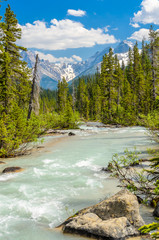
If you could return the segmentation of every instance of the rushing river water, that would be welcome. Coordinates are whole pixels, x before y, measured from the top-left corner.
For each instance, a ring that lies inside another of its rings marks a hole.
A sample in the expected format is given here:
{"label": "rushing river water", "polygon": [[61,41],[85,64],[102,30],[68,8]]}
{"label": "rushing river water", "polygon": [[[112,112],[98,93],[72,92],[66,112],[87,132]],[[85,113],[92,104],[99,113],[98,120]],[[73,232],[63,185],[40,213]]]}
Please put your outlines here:
{"label": "rushing river water", "polygon": [[75,131],[77,136],[67,137],[46,137],[47,142],[44,149],[38,150],[38,152],[28,156],[24,156],[20,158],[6,160],[6,165],[1,165],[1,170],[9,166],[19,166],[25,169],[23,172],[0,175],[0,240],[72,240],[87,239],[76,236],[65,235],[53,229],[71,215],[78,210],[96,203],[105,198],[110,196],[118,191],[117,182],[107,174],[100,171],[101,167],[105,167],[112,157],[114,153],[122,154],[125,148],[131,149],[135,146],[144,153],[145,148],[155,146],[146,133],[145,129],[140,127],[108,129],[110,128],[90,128],[86,131]]}

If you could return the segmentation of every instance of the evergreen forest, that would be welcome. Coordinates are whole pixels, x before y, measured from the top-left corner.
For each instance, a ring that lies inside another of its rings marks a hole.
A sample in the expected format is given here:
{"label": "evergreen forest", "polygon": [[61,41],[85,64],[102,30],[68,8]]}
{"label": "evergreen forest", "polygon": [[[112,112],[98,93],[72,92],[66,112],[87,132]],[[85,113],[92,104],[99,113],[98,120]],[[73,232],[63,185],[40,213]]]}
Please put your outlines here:
{"label": "evergreen forest", "polygon": [[1,31],[0,38],[0,157],[14,156],[18,154],[23,154],[23,150],[28,142],[34,141],[47,130],[51,128],[57,129],[77,128],[80,121],[99,121],[108,124],[118,124],[127,126],[134,125],[141,125],[148,126],[154,129],[159,128],[158,114],[159,102],[159,34],[151,27],[149,33],[149,42],[142,42],[142,49],[139,49],[137,42],[132,49],[129,50],[129,55],[128,64],[124,66],[124,62],[120,63],[116,55],[115,56],[110,48],[109,53],[104,55],[101,65],[101,72],[97,69],[96,74],[89,76],[84,76],[72,81],[69,85],[64,78],[58,82],[58,89],[55,91],[40,89],[39,85],[37,69],[39,60],[37,55],[34,69],[32,70],[27,67],[27,63],[22,60],[21,55],[21,51],[28,51],[25,48],[17,45],[17,40],[21,39],[21,29],[14,13],[8,4],[4,17],[1,17],[0,27]]}

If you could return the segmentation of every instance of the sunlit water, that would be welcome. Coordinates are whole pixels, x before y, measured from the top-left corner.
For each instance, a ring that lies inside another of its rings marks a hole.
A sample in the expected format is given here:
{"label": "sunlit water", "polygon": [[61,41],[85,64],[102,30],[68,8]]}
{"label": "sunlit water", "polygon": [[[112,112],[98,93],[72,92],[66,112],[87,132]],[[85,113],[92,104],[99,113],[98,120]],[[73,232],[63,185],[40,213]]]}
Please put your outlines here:
{"label": "sunlit water", "polygon": [[[44,149],[31,155],[6,161],[7,165],[0,165],[2,171],[7,166],[19,166],[26,169],[22,172],[11,174],[0,175],[0,240],[65,240],[69,239],[74,240],[84,239],[77,236],[64,235],[53,229],[71,215],[78,210],[96,203],[101,200],[106,198],[120,190],[117,187],[117,182],[107,174],[101,171],[101,167],[105,167],[112,157],[114,153],[122,154],[125,148],[131,149],[135,146],[144,153],[145,149],[155,145],[148,136],[144,128],[138,127],[114,129],[94,128],[90,127],[87,131],[80,131],[76,130],[76,136],[68,137],[57,137],[62,140],[55,142],[54,137],[46,137],[47,144]],[[83,125],[82,129],[87,129]]]}

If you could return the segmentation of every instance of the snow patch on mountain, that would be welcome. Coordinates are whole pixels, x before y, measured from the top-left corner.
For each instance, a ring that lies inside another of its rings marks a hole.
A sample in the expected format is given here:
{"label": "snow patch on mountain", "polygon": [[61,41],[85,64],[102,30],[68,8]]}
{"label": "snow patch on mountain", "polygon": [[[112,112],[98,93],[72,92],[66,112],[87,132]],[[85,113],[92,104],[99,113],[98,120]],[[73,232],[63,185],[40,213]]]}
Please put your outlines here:
{"label": "snow patch on mountain", "polygon": [[116,54],[118,58],[120,64],[121,66],[123,61],[124,63],[124,65],[127,66],[128,64],[129,55],[128,57],[129,53],[127,52],[125,53],[120,53]]}

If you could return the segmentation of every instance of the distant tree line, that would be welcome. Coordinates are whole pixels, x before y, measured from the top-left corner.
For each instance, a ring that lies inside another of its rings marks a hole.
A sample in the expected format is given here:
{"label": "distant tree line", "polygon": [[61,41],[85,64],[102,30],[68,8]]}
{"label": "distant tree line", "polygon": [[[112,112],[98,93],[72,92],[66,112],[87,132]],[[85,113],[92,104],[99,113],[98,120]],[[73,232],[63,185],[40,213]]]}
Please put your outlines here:
{"label": "distant tree line", "polygon": [[[141,119],[153,112],[158,111],[159,103],[159,35],[151,26],[149,33],[149,43],[142,42],[142,49],[140,50],[137,43],[134,45],[133,49],[129,49],[127,66],[125,66],[124,62],[120,63],[119,62],[117,55],[114,55],[112,49],[110,48],[109,53],[104,55],[101,65],[101,73],[97,72],[95,75],[84,77],[74,80],[70,88],[65,79],[59,81],[57,90],[54,94],[54,108],[58,112],[64,112],[72,108],[72,112],[78,112],[81,118],[87,120],[101,121],[106,123],[130,125],[141,124]],[[43,104],[49,108],[50,97],[46,95],[46,99],[43,98]]]}

